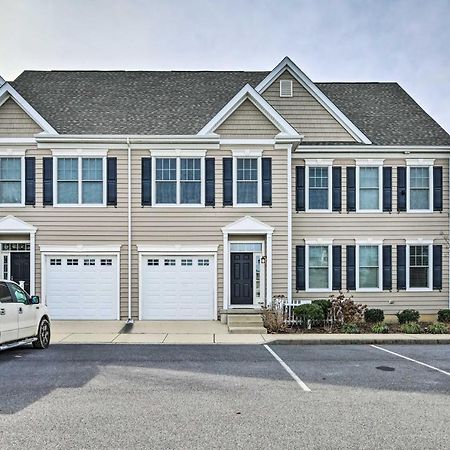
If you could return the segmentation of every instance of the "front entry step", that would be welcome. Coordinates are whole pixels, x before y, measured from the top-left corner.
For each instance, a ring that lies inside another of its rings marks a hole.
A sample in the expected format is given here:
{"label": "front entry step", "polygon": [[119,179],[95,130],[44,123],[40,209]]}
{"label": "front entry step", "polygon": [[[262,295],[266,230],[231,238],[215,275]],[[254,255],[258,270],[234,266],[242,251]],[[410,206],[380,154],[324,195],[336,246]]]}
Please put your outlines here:
{"label": "front entry step", "polygon": [[267,330],[263,327],[263,321],[261,315],[256,313],[250,314],[231,314],[227,316],[227,320],[228,328],[229,332],[235,334],[267,334]]}

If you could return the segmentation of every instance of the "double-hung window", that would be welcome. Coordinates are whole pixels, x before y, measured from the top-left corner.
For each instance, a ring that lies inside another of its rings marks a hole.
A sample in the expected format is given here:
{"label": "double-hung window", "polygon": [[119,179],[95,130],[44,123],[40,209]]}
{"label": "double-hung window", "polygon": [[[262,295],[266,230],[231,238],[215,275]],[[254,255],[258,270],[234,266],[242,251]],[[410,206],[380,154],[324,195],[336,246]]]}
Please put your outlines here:
{"label": "double-hung window", "polygon": [[307,174],[308,192],[307,199],[307,210],[330,211],[331,209],[331,166],[306,166]]}
{"label": "double-hung window", "polygon": [[410,289],[425,290],[431,288],[431,265],[430,265],[432,249],[432,245],[410,245],[406,248],[408,249],[407,259],[408,263],[407,278],[407,288]]}
{"label": "double-hung window", "polygon": [[413,166],[408,168],[408,177],[409,195],[407,195],[408,203],[408,210],[413,211],[431,211],[432,205],[431,195],[432,195],[432,166],[422,167],[417,167]]}
{"label": "double-hung window", "polygon": [[306,282],[306,289],[309,291],[327,291],[331,290],[331,245],[307,245],[306,250],[307,271]]}
{"label": "double-hung window", "polygon": [[382,166],[357,166],[357,211],[368,212],[377,212],[381,211],[382,201],[382,191],[381,187],[382,173]]}
{"label": "double-hung window", "polygon": [[105,205],[105,158],[91,157],[56,157],[56,196],[58,205]]}
{"label": "double-hung window", "polygon": [[204,180],[204,159],[195,157],[191,158],[171,157],[163,157],[159,158],[155,158],[155,205],[195,205],[199,206],[204,204],[203,186]]}
{"label": "double-hung window", "polygon": [[261,171],[260,168],[260,164],[261,158],[236,158],[236,170],[235,174],[236,196],[236,205],[258,205],[261,203],[260,192],[261,191],[260,186],[261,181],[260,176]]}
{"label": "double-hung window", "polygon": [[20,157],[0,157],[0,205],[19,205],[23,204],[24,190],[24,159]]}
{"label": "double-hung window", "polygon": [[381,245],[364,245],[366,244],[357,246],[357,290],[381,290],[382,286],[382,272],[380,268],[381,259]]}

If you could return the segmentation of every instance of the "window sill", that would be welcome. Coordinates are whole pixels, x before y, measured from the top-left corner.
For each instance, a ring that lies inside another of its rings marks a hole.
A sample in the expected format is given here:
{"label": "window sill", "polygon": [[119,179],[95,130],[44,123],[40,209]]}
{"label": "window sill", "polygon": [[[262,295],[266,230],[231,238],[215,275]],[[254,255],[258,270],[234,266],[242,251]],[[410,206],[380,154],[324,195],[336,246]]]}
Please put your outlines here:
{"label": "window sill", "polygon": [[10,204],[6,203],[1,203],[0,206],[0,208],[14,208],[19,207],[32,206],[34,205],[26,205],[23,203]]}
{"label": "window sill", "polygon": [[[326,213],[330,213],[334,212],[330,209],[307,209],[303,212],[312,213],[318,213],[322,214]],[[336,212],[338,212],[337,210]]]}
{"label": "window sill", "polygon": [[425,287],[427,288],[407,288],[406,291],[409,292],[429,292],[433,291],[433,289],[429,287]]}
{"label": "window sill", "polygon": [[258,207],[262,207],[262,204],[254,203],[250,204],[246,204],[238,203],[237,204],[233,204],[233,207],[238,208],[249,208]]}
{"label": "window sill", "polygon": [[153,205],[148,205],[157,208],[203,208],[206,206],[203,204],[155,204]]}
{"label": "window sill", "polygon": [[367,213],[371,214],[376,213],[383,213],[383,210],[381,209],[358,209],[357,208],[356,213],[361,214]]}
{"label": "window sill", "polygon": [[356,292],[367,293],[377,292],[381,292],[384,291],[380,288],[358,288],[357,287]]}
{"label": "window sill", "polygon": [[328,293],[332,292],[332,289],[315,289],[309,288],[304,290],[306,291],[304,292],[319,293]]}
{"label": "window sill", "polygon": [[101,203],[103,204],[56,204],[56,203],[52,206],[59,208],[85,208],[83,207],[90,208],[98,208],[105,207],[108,205]]}
{"label": "window sill", "polygon": [[407,209],[406,213],[419,214],[429,214],[435,212],[439,212],[440,214],[440,211],[434,211],[430,209],[422,210],[411,209]]}

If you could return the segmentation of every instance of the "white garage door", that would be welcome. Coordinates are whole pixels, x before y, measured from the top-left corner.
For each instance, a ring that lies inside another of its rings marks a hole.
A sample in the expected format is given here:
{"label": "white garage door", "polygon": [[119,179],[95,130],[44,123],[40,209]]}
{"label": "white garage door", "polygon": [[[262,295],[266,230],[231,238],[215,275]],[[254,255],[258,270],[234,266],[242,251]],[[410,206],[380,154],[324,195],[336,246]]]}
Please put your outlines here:
{"label": "white garage door", "polygon": [[46,256],[45,291],[45,297],[49,310],[51,319],[114,320],[118,318],[118,291],[117,266],[118,262],[116,256],[109,256],[87,255],[83,256],[74,255]]}
{"label": "white garage door", "polygon": [[143,256],[141,271],[141,318],[149,320],[211,320],[215,318],[214,303],[214,258],[210,256],[163,256]]}

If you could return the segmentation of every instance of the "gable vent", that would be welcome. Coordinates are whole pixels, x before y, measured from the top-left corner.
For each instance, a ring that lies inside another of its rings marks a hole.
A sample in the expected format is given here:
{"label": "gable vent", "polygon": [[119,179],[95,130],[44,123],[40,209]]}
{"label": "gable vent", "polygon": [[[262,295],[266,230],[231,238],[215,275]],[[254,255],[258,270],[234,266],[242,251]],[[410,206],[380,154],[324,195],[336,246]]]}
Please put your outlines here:
{"label": "gable vent", "polygon": [[280,80],[280,97],[292,97],[293,95],[293,85],[292,80]]}

